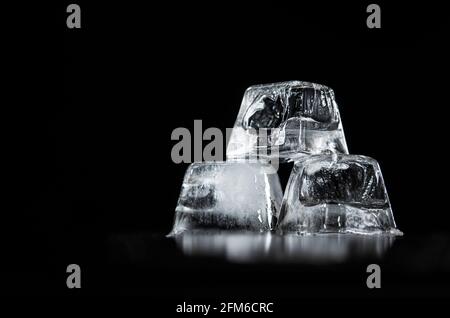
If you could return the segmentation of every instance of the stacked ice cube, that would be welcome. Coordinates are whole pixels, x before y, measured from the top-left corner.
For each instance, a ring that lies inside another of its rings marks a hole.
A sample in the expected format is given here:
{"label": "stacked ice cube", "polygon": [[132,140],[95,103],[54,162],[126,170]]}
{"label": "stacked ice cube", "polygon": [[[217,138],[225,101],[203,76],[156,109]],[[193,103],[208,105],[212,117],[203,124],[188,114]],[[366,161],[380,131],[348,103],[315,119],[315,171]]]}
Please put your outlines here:
{"label": "stacked ice cube", "polygon": [[272,152],[279,158],[281,162],[294,160],[306,154],[315,154],[326,152],[348,153],[339,112],[334,96],[333,90],[325,86],[307,82],[292,81],[279,83],[251,86],[245,92],[239,113],[233,129],[227,149],[227,159],[256,158],[263,158],[267,155],[270,159]]}
{"label": "stacked ice cube", "polygon": [[[373,158],[349,154],[340,117],[333,90],[323,85],[297,81],[251,86],[246,91],[227,148],[227,161],[194,163],[187,169],[176,210],[173,235],[189,230],[216,229],[263,231],[274,230],[281,234],[289,233],[306,234],[329,233],[352,233],[365,234],[388,233],[398,235],[402,234],[396,227],[380,168]],[[276,169],[270,165],[274,163],[295,162],[283,197]]]}

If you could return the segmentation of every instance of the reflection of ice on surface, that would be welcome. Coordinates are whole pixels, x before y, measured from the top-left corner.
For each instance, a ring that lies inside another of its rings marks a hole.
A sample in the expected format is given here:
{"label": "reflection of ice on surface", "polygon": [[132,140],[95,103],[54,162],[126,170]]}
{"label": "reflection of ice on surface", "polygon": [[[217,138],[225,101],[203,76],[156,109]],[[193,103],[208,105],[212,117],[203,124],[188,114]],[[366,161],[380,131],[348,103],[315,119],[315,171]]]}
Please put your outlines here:
{"label": "reflection of ice on surface", "polygon": [[263,262],[288,263],[340,263],[351,259],[372,258],[381,258],[394,243],[395,237],[390,235],[382,235],[366,236],[347,234],[324,234],[315,236],[277,235],[270,233],[253,233],[239,232],[231,233],[220,231],[205,231],[201,232],[187,232],[175,238],[177,243],[185,255],[191,256],[222,257],[232,262],[244,263]]}

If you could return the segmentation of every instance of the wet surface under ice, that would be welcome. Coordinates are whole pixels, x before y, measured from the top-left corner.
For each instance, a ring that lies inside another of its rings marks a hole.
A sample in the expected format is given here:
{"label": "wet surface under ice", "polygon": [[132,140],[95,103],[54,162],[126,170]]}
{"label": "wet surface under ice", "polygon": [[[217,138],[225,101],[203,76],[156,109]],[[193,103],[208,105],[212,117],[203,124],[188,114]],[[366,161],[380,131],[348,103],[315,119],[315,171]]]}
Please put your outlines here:
{"label": "wet surface under ice", "polygon": [[385,234],[368,236],[351,234],[328,234],[301,236],[295,235],[279,235],[268,232],[264,233],[215,231],[198,231],[186,232],[176,237],[177,246],[181,249],[186,256],[196,256],[217,257],[225,259],[230,262],[245,263],[261,262],[290,263],[340,263],[352,258],[380,258],[385,254],[395,241],[395,236]]}

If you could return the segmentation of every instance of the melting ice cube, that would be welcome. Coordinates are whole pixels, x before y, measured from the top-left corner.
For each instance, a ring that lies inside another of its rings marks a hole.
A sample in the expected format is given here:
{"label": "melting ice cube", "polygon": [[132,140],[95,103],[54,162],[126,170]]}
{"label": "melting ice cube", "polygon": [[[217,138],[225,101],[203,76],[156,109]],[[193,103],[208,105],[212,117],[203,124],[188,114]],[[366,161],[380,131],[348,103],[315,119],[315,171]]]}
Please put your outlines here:
{"label": "melting ice cube", "polygon": [[260,231],[269,230],[273,227],[281,205],[282,197],[282,191],[278,176],[275,170],[272,166],[260,163],[236,162],[201,162],[191,164],[187,169],[176,209],[174,225],[171,234],[177,234],[186,230],[203,229],[223,229]]}
{"label": "melting ice cube", "polygon": [[390,203],[378,163],[372,158],[356,155],[317,155],[301,158],[294,166],[285,193],[279,219],[278,229],[281,233],[292,232],[301,234],[334,232],[341,233],[347,232],[364,234],[381,233],[386,232],[398,235],[402,234],[396,227],[392,212]]}
{"label": "melting ice cube", "polygon": [[297,158],[303,154],[315,154],[327,152],[348,153],[347,147],[339,112],[334,96],[333,90],[325,86],[308,82],[294,81],[252,86],[246,90],[227,148],[227,159],[255,157],[261,158],[277,156],[283,161],[289,161]]}

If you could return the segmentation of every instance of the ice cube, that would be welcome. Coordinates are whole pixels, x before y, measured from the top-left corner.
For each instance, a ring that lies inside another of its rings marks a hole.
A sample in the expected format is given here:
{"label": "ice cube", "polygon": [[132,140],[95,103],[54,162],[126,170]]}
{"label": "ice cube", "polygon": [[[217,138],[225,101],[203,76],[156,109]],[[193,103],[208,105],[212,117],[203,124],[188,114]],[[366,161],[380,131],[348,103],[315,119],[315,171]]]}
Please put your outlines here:
{"label": "ice cube", "polygon": [[187,169],[176,209],[174,225],[171,234],[177,234],[186,230],[203,229],[221,229],[240,230],[263,231],[272,229],[279,212],[283,195],[278,176],[275,169],[271,165],[255,162],[201,162],[191,164]]}
{"label": "ice cube", "polygon": [[360,155],[334,154],[330,155],[315,155],[302,158],[295,163],[284,196],[277,229],[281,233],[296,233],[301,234],[334,232],[341,233],[345,232],[364,234],[383,233],[402,234],[396,227],[392,212],[390,203],[379,165],[374,159]]}
{"label": "ice cube", "polygon": [[307,82],[294,81],[252,86],[247,89],[244,95],[238,116],[232,131],[227,148],[227,159],[244,158],[264,158],[279,157],[281,161],[291,161],[304,154],[317,154],[327,152],[348,153],[347,147],[339,112],[332,89],[322,85]]}

